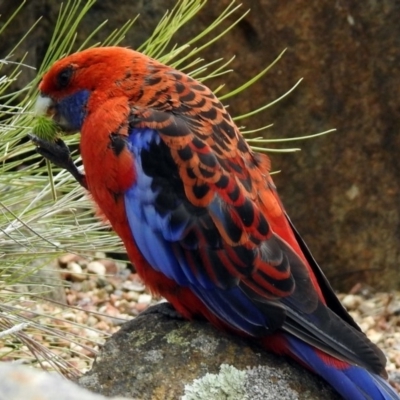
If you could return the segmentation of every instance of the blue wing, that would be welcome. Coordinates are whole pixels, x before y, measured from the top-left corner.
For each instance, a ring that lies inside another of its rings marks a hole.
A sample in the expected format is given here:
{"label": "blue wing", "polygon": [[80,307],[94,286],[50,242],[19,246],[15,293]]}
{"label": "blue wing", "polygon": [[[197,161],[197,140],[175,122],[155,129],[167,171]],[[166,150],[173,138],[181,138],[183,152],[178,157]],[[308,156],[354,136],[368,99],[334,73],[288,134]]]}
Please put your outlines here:
{"label": "blue wing", "polygon": [[[134,130],[129,136],[128,145],[134,156],[137,182],[124,194],[128,220],[135,240],[143,255],[152,266],[180,285],[188,287],[217,315],[234,327],[247,332],[252,335],[261,335],[266,333],[271,324],[264,313],[256,309],[249,299],[237,286],[238,279],[227,271],[218,255],[223,252],[222,240],[205,208],[194,207],[185,197],[182,184],[175,168],[170,169],[173,162],[163,148],[163,144],[157,131],[149,129]],[[206,264],[209,268],[198,268]],[[247,311],[254,308],[252,314]],[[282,315],[281,307],[277,306]]]}

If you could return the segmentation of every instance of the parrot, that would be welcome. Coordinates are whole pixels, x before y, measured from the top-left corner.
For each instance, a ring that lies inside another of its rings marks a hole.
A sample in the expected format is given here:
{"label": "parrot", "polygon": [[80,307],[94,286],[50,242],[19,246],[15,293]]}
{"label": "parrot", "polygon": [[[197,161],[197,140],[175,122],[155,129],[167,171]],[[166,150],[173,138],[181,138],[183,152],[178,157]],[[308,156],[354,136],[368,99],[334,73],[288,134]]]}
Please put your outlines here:
{"label": "parrot", "polygon": [[78,168],[67,146],[60,137],[51,142],[31,134],[30,138],[40,155],[71,173],[80,185],[86,188],[103,217],[122,240],[129,256],[143,282],[153,293],[164,297],[184,319],[206,319],[219,330],[252,340],[267,350],[293,359],[303,367],[320,376],[346,400],[400,399],[387,380],[386,359],[382,351],[369,340],[339,301],[327,279],[285,211],[270,173],[271,167],[268,155],[252,151],[225,107],[207,86],[190,76],[128,47],[109,46],[86,49],[57,60],[40,81],[36,112],[52,119],[64,134],[80,133],[79,147],[83,168]]}

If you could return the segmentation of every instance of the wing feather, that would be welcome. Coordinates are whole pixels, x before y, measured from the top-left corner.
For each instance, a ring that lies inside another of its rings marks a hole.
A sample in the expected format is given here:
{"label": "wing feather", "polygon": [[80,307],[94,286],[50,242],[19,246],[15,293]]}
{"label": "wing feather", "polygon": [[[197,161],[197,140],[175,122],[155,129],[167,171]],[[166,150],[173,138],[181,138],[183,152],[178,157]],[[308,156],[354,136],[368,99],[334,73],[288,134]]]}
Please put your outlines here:
{"label": "wing feather", "polygon": [[[189,287],[213,313],[227,325],[253,336],[261,336],[279,329],[285,330],[328,353],[350,362],[363,365],[369,369],[381,372],[384,364],[380,352],[359,331],[354,329],[327,307],[317,282],[323,275],[316,263],[309,264],[302,250],[306,246],[300,243],[282,207],[268,172],[269,163],[266,158],[251,151],[240,135],[228,114],[218,109],[213,125],[206,118],[157,110],[134,107],[132,111],[128,143],[136,164],[137,182],[125,195],[128,218],[135,240],[150,264],[181,285]],[[137,223],[151,227],[151,232],[137,228]],[[314,274],[312,268],[318,270],[318,278]],[[324,285],[324,289],[329,292],[330,288]],[[335,295],[328,292],[329,299]]]}

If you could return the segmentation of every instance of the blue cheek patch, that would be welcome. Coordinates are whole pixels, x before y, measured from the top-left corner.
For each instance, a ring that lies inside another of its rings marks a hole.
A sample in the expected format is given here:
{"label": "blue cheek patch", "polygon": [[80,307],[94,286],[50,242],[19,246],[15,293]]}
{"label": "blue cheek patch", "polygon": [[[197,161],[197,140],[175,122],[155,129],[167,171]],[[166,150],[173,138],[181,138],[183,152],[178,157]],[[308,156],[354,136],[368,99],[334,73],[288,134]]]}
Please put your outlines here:
{"label": "blue cheek patch", "polygon": [[57,106],[57,110],[60,115],[60,122],[63,126],[65,122],[69,130],[78,131],[81,129],[82,125],[87,114],[86,106],[90,95],[90,90],[81,90],[69,96],[60,101]]}

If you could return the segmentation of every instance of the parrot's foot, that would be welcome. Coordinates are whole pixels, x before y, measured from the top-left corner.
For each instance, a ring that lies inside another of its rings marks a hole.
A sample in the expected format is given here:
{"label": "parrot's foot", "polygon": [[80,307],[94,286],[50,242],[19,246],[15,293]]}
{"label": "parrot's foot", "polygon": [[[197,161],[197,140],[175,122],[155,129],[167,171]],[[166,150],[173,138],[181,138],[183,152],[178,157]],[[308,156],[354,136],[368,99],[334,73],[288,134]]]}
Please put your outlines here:
{"label": "parrot's foot", "polygon": [[68,147],[62,139],[58,138],[54,141],[48,141],[44,140],[33,134],[28,134],[28,136],[33,143],[36,147],[36,151],[46,159],[50,161],[57,166],[66,170],[71,173],[78,183],[87,189],[85,175],[80,172],[74,163],[71,157],[70,151]]}
{"label": "parrot's foot", "polygon": [[139,314],[141,316],[151,314],[156,314],[158,313],[163,315],[172,319],[177,319],[181,320],[185,319],[181,314],[177,312],[175,308],[170,303],[166,302],[161,302],[163,303],[160,303],[150,307],[144,311]]}

